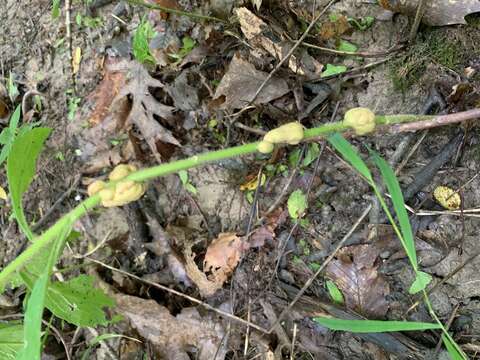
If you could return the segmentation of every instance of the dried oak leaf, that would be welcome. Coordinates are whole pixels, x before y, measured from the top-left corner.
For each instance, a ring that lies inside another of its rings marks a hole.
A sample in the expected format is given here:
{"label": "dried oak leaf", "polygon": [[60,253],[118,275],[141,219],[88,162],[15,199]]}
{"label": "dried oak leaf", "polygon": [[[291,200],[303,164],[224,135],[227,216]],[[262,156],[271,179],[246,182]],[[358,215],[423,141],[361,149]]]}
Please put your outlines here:
{"label": "dried oak leaf", "polygon": [[173,316],[167,308],[154,301],[126,295],[116,295],[117,311],[126,318],[141,336],[151,343],[162,358],[183,360],[190,359],[187,352],[192,352],[192,346],[196,352],[195,358],[201,360],[224,359],[227,351],[225,344],[221,345],[225,333],[223,325],[217,320],[207,317],[202,317],[196,308],[183,308],[180,314]]}
{"label": "dried oak leaf", "polygon": [[[268,75],[267,73],[256,70],[254,66],[241,58],[237,53],[233,58],[226,73],[219,84],[214,97],[216,99],[223,95],[225,97],[225,101],[222,106],[226,108],[233,109],[243,108],[253,99],[256,92]],[[255,99],[254,104],[260,104],[267,103],[284,95],[289,92],[288,84],[285,80],[274,76],[267,84]]]}
{"label": "dried oak leaf", "polygon": [[337,255],[337,258],[332,260],[328,265],[326,269],[326,276],[334,281],[344,295],[347,307],[352,309],[370,318],[380,318],[385,316],[389,308],[389,304],[386,298],[390,291],[388,283],[385,280],[378,272],[375,264],[380,250],[369,244],[364,245],[356,245],[343,248]]}
{"label": "dried oak leaf", "polygon": [[[431,1],[426,1],[426,4],[424,14],[422,18],[422,22],[428,25],[435,26],[442,26],[456,24],[466,24],[465,16],[476,12],[480,12],[480,0],[433,0]],[[380,0],[380,4],[385,8],[392,11],[402,13],[414,17],[420,0],[405,0],[401,1],[395,0]]]}
{"label": "dried oak leaf", "polygon": [[149,91],[153,88],[164,88],[163,83],[152,77],[144,66],[136,62],[129,62],[127,77],[127,84],[120,92],[114,101],[114,104],[128,96],[131,97],[132,102],[131,109],[127,118],[126,126],[134,125],[138,128],[157,160],[161,162],[160,155],[157,148],[157,142],[167,143],[180,146],[180,144],[170,131],[164,127],[155,119],[155,115],[163,119],[168,122],[172,123],[176,120],[173,114],[174,108],[163,104],[156,100]]}

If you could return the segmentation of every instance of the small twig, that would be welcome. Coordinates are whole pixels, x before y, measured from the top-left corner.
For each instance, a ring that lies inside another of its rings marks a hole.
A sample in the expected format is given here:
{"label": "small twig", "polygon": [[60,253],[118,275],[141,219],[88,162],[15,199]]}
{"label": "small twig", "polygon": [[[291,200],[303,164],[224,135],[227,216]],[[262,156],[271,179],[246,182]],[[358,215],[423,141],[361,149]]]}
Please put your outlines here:
{"label": "small twig", "polygon": [[65,0],[65,19],[66,35],[66,39],[68,46],[68,56],[69,64],[71,72],[71,83],[73,94],[77,93],[76,92],[76,83],[74,70],[73,57],[73,45],[71,31],[71,0]]}
{"label": "small twig", "polygon": [[318,50],[324,52],[337,55],[344,56],[357,56],[367,58],[384,57],[398,51],[402,50],[406,46],[402,45],[395,45],[388,49],[384,51],[378,52],[372,53],[374,52],[356,52],[342,51],[323,47],[312,44],[306,42],[302,42],[302,46]]}
{"label": "small twig", "polygon": [[295,347],[295,343],[297,334],[297,323],[294,323],[292,339],[290,354],[290,360],[294,360],[295,356],[294,357],[295,351],[294,352]]}
{"label": "small twig", "polygon": [[480,118],[480,108],[476,108],[471,110],[455,113],[444,115],[439,115],[429,120],[406,123],[391,125],[386,128],[386,132],[394,134],[402,132],[416,131],[420,130],[449,125],[469,120],[472,120]]}
{"label": "small twig", "polygon": [[414,22],[411,28],[411,30],[409,36],[409,42],[413,42],[415,40],[418,30],[419,26],[424,14],[426,6],[426,0],[419,0],[415,17]]}
{"label": "small twig", "polygon": [[325,261],[313,275],[309,278],[301,289],[294,298],[289,304],[281,313],[278,317],[277,321],[269,328],[268,333],[270,333],[274,330],[277,325],[291,309],[295,304],[302,296],[312,283],[331,261],[344,244],[346,242],[368,214],[371,209],[371,205],[369,205],[364,211],[344,237],[341,239],[334,250]]}
{"label": "small twig", "polygon": [[[460,304],[456,304],[456,305],[451,314],[446,324],[445,325],[445,329],[448,331],[455,317],[460,306]],[[434,352],[433,358],[436,358],[441,348],[443,341],[442,337],[440,337],[439,341],[438,341],[436,346]]]}
{"label": "small twig", "polygon": [[247,326],[249,326],[263,333],[268,333],[268,331],[260,326],[245,320],[227,312],[216,308],[204,302],[193,297],[178,291],[162,285],[139,277],[135,275],[109,265],[95,259],[89,258],[85,258],[85,260],[95,263],[105,268],[110,270],[121,274],[151,286],[188,300],[207,309]]}
{"label": "small twig", "polygon": [[134,5],[138,5],[146,8],[155,10],[159,10],[163,12],[182,16],[186,16],[192,18],[203,20],[207,20],[219,22],[224,23],[228,23],[225,20],[215,17],[188,12],[167,7],[154,4],[150,4],[145,2],[141,0],[127,0],[127,2]]}
{"label": "small twig", "polygon": [[421,144],[425,138],[428,133],[428,130],[424,130],[426,131],[423,131],[421,136],[413,146],[410,150],[409,152],[399,165],[395,170],[395,175],[399,176],[398,175],[402,170]]}

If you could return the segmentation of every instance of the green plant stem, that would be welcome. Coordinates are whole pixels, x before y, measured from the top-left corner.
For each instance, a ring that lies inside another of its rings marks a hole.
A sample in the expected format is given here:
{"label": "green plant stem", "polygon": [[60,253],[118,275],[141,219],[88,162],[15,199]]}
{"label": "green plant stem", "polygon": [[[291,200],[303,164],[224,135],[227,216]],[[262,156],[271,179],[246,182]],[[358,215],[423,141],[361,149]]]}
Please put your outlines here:
{"label": "green plant stem", "polygon": [[150,4],[145,2],[141,0],[127,0],[127,2],[133,5],[138,5],[150,9],[164,11],[162,12],[183,16],[185,16],[202,20],[207,20],[225,23],[227,23],[227,21],[216,17],[198,14],[193,13],[175,9],[167,7],[154,4]]}
{"label": "green plant stem", "polygon": [[429,298],[427,293],[425,289],[422,289],[425,302],[426,305],[430,314],[434,320],[438,323],[441,328],[441,329],[445,336],[449,339],[451,343],[456,349],[463,357],[464,359],[468,360],[468,357],[466,357],[464,352],[448,332],[447,330],[436,314],[432,306]]}
{"label": "green plant stem", "polygon": [[[36,238],[31,245],[0,272],[0,294],[12,275],[21,268],[43,248],[60,235],[63,228],[69,222],[73,223],[83,216],[90,210],[97,206],[100,202],[100,196],[96,195],[86,199],[76,207],[60,219],[44,233]],[[181,170],[185,170],[211,162],[253,153],[257,151],[258,142],[243,145],[193,156],[189,158],[173,162],[139,170],[129,175],[126,179],[142,182],[155,178],[175,173]],[[308,141],[320,137],[328,135],[335,132],[344,132],[350,129],[340,121],[325,124],[316,128],[306,129],[304,133],[304,140]],[[401,115],[384,115],[382,116],[376,116],[376,123],[380,125],[395,124],[425,120],[430,120],[433,116]]]}

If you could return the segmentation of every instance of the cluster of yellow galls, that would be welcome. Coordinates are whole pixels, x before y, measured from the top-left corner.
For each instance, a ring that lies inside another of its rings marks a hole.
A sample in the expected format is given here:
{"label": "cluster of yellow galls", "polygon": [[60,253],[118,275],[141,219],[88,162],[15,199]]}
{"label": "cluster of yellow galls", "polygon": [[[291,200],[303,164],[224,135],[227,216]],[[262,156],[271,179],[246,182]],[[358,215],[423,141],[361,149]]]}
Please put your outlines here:
{"label": "cluster of yellow galls", "polygon": [[[287,144],[294,145],[299,143],[304,138],[304,130],[302,125],[297,122],[291,122],[270,131],[265,135],[263,139],[258,145],[257,149],[259,152],[267,154],[273,151],[275,144]],[[357,135],[364,135],[375,130],[375,115],[369,108],[355,108],[346,112],[344,117],[343,124],[353,129]]]}
{"label": "cluster of yellow galls", "polygon": [[131,173],[136,171],[138,169],[133,165],[121,164],[116,166],[109,175],[109,180],[113,183],[109,184],[103,181],[98,180],[90,184],[87,189],[89,196],[97,194],[100,196],[102,205],[106,207],[110,207],[121,206],[133,201],[138,200],[145,192],[147,186],[143,183],[137,182],[130,180],[122,180]]}

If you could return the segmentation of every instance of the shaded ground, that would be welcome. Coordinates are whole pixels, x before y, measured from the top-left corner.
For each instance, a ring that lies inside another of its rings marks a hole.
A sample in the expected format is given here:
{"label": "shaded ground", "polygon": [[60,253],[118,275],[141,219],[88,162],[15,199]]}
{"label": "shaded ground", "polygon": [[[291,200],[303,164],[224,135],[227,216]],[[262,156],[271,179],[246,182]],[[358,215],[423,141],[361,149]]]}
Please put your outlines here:
{"label": "shaded ground", "polygon": [[[270,39],[284,48],[288,38],[298,39],[310,21],[314,2],[264,2],[258,12],[249,2],[159,1],[163,5],[215,14],[229,22],[200,21],[117,2],[97,7],[74,1],[71,11],[72,44],[70,48],[64,16],[52,20],[50,1],[8,1],[0,3],[0,98],[11,111],[31,89],[41,92],[41,106],[30,97],[24,102],[32,120],[54,129],[38,165],[38,173],[25,201],[29,222],[44,222],[35,231],[41,231],[86,196],[85,187],[96,178],[104,178],[115,164],[129,162],[145,167],[215,149],[256,141],[259,137],[252,129],[268,130],[297,118],[307,127],[341,119],[346,110],[359,105],[386,114],[423,112],[433,101],[432,111],[453,112],[479,107],[480,34],[478,16],[469,16],[467,25],[433,28],[421,27],[415,43],[395,52],[387,50],[404,43],[412,23],[402,14],[388,15],[377,5],[344,0],[333,5],[305,41],[335,50],[343,39],[368,56],[340,56],[313,49],[300,48],[294,61],[281,68],[253,108],[234,118],[279,60],[257,45]],[[392,230],[374,208],[331,262],[270,334],[266,334],[155,286],[154,282],[198,299],[216,308],[268,330],[374,199],[369,187],[326,146],[305,145],[303,159],[294,148],[282,148],[271,157],[251,156],[224,161],[189,171],[187,182],[175,174],[152,182],[142,200],[121,208],[97,210],[75,226],[82,237],[67,250],[61,268],[77,266],[73,272],[92,273],[117,301],[116,311],[124,316],[124,321],[94,330],[76,329],[55,321],[74,358],[79,358],[96,333],[117,333],[143,340],[141,344],[125,338],[109,340],[94,348],[91,359],[213,359],[366,359],[439,358],[447,355],[434,350],[439,338],[437,333],[354,336],[348,333],[331,332],[311,321],[316,316],[328,314],[345,319],[353,314],[382,319],[431,320],[423,304],[410,309],[418,298],[407,293],[414,276]],[[449,159],[408,202],[422,215],[412,216],[421,268],[434,276],[433,306],[443,322],[451,321],[453,336],[474,359],[478,350],[480,322],[478,236],[477,209],[480,199],[478,128],[472,122],[417,134],[381,135],[351,140],[366,155],[362,142],[379,151],[398,171],[404,187],[458,134],[462,134],[461,145],[454,148]],[[10,207],[1,200],[0,267],[10,262],[27,243],[10,217]],[[155,63],[140,66],[132,60],[131,36],[143,18],[151,22],[157,34],[150,44]],[[432,199],[431,192],[440,184],[461,190],[463,214],[444,211]],[[288,217],[286,199],[297,188],[309,193],[309,207],[298,225]],[[318,81],[327,64],[344,65],[350,70],[383,59],[385,63]],[[21,290],[1,297],[0,314],[9,315],[21,312]],[[343,291],[347,305],[335,307],[324,286],[329,278]],[[126,275],[73,256],[93,250],[91,258],[149,281],[145,284]],[[48,340],[45,358],[66,358],[57,338]],[[20,93],[12,102],[1,91],[12,77]],[[346,18],[362,19],[374,17],[373,25],[361,31]],[[82,52],[78,71],[73,76],[68,52]],[[242,15],[233,9],[244,6],[251,10],[250,27],[242,26]],[[267,25],[261,36],[250,38],[247,31],[262,21]],[[254,193],[260,169],[266,178],[260,191]],[[0,185],[7,189],[3,168]],[[363,272],[370,276],[371,281],[361,280]],[[318,2],[316,12],[327,4]],[[417,151],[409,153],[418,140]]]}

